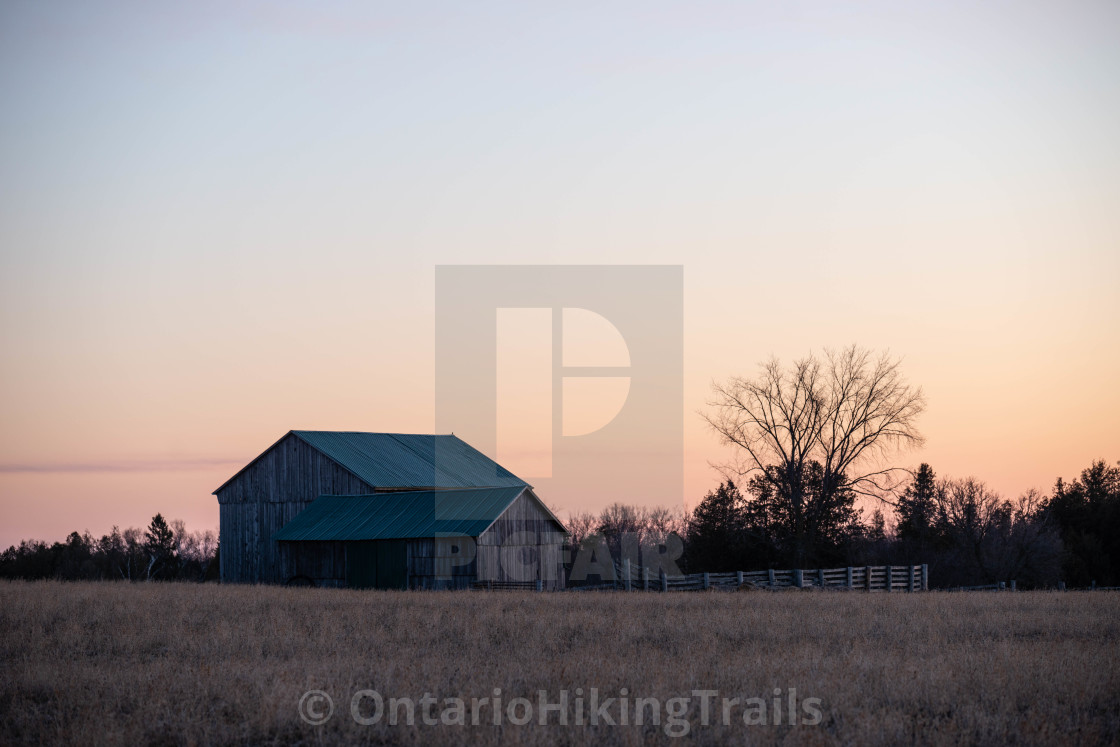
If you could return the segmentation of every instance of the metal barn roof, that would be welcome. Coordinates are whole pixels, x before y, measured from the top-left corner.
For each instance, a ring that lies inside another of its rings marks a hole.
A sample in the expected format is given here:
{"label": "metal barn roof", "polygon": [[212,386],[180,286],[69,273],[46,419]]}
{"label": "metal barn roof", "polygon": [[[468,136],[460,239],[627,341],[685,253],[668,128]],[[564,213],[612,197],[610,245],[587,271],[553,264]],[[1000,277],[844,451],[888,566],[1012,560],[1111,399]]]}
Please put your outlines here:
{"label": "metal barn roof", "polygon": [[316,431],[292,431],[296,435],[344,466],[366,482],[377,487],[440,487],[449,488],[525,486],[525,482],[454,435],[435,435]]}
{"label": "metal barn roof", "polygon": [[442,536],[479,536],[502,514],[524,490],[524,486],[496,488],[430,491],[413,491],[355,496],[321,496],[272,537],[275,541],[347,541],[420,538]]}
{"label": "metal barn roof", "polygon": [[[296,436],[324,454],[375,488],[420,488],[525,487],[527,483],[454,435],[400,434],[382,433],[292,430],[290,434]],[[256,461],[255,459],[215,491],[219,492]]]}

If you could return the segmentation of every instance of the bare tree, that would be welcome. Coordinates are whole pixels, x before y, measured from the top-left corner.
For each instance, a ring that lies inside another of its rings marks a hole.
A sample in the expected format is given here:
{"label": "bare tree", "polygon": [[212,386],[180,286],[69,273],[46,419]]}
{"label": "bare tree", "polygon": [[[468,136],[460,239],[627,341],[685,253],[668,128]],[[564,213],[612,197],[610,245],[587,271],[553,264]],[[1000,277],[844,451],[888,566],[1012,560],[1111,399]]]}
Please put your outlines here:
{"label": "bare tree", "polygon": [[602,510],[593,531],[606,539],[610,550],[615,557],[622,557],[625,553],[624,544],[634,553],[649,552],[651,547],[665,544],[670,534],[684,535],[686,522],[683,510],[663,507],[651,507],[612,503]]}
{"label": "bare tree", "polygon": [[606,535],[638,534],[645,527],[646,511],[645,507],[631,505],[615,502],[603,508],[600,514],[597,529],[599,533]]}
{"label": "bare tree", "polygon": [[594,534],[599,523],[599,519],[591,513],[585,511],[583,512],[570,514],[566,522],[566,527],[569,534],[569,543],[575,547],[579,547],[586,538]]}
{"label": "bare tree", "polygon": [[684,537],[687,533],[688,519],[682,507],[672,508],[657,506],[649,509],[646,516],[645,529],[646,533],[659,542],[663,542],[665,537],[672,533]]}
{"label": "bare tree", "polygon": [[925,405],[921,390],[906,383],[898,360],[885,353],[877,356],[854,345],[839,352],[827,351],[823,361],[810,354],[786,368],[775,358],[762,365],[756,378],[734,377],[724,384],[713,384],[714,396],[703,416],[724,444],[736,447],[732,463],[718,466],[727,477],[742,480],[749,476],[772,483],[793,523],[800,556],[804,556],[816,533],[812,517],[827,514],[817,509],[834,503],[838,496],[872,495],[884,499],[906,474],[901,468],[883,467],[882,460],[890,452],[915,446],[923,442],[915,424]]}
{"label": "bare tree", "polygon": [[946,581],[962,584],[1002,581],[1017,579],[1031,586],[1055,585],[1059,579],[1062,547],[1058,533],[1039,509],[1043,498],[1035,490],[1028,491],[1013,502],[1004,500],[982,482],[972,478],[940,481],[936,492],[941,524],[950,544],[940,559],[939,575]]}
{"label": "bare tree", "polygon": [[124,559],[124,566],[121,570],[122,578],[129,580],[139,580],[142,567],[148,562],[144,549],[144,535],[140,529],[133,527],[125,530],[122,534],[125,554]]}
{"label": "bare tree", "polygon": [[211,563],[215,561],[218,544],[218,536],[211,530],[188,532],[181,520],[175,520],[170,524],[175,532],[176,551],[182,564],[181,571],[185,578],[189,575],[196,575],[200,580],[204,580],[210,568]]}
{"label": "bare tree", "polygon": [[994,538],[1001,526],[1009,521],[1012,511],[1011,505],[981,482],[973,478],[941,480],[936,494],[942,522],[954,549],[962,556],[959,564],[980,572],[986,581],[996,580],[990,550]]}

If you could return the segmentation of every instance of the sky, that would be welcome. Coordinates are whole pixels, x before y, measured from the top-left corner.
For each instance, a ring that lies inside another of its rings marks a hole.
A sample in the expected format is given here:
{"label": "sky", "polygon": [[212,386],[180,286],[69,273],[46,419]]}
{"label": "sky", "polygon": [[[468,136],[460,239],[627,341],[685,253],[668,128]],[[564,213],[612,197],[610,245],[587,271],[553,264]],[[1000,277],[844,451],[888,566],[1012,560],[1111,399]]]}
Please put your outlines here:
{"label": "sky", "polygon": [[[928,461],[940,476],[977,476],[1008,497],[1073,476],[1095,459],[1120,460],[1120,5],[1113,2],[871,3],[189,3],[12,1],[0,5],[0,545],[145,524],[157,510],[198,530],[218,527],[214,488],[290,429],[432,432],[434,425],[434,268],[447,264],[681,264],[684,276],[684,505],[694,505],[719,479],[709,465],[728,456],[700,418],[714,381],[751,372],[772,354],[784,360],[854,343],[900,356],[906,377],[925,391],[924,448],[895,458],[903,466]],[[597,508],[586,495],[541,496],[562,511]]]}

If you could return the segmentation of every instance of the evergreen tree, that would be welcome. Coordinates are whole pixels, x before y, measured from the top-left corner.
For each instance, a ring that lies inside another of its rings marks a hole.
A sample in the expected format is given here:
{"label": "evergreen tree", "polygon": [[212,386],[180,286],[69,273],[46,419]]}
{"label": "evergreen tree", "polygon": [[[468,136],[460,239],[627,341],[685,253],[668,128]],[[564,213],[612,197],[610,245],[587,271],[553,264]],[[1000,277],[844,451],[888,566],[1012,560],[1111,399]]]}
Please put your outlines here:
{"label": "evergreen tree", "polygon": [[935,475],[929,464],[922,462],[912,480],[899,499],[897,509],[898,520],[897,535],[912,555],[919,557],[933,549],[940,544],[942,523],[939,513]]}
{"label": "evergreen tree", "polygon": [[747,569],[745,554],[746,526],[745,500],[732,480],[720,484],[716,490],[708,493],[692,513],[685,552],[681,562],[691,572],[726,572]]}
{"label": "evergreen tree", "polygon": [[847,545],[865,530],[859,523],[859,513],[855,508],[855,493],[846,487],[843,475],[830,475],[817,461],[810,461],[802,471],[793,473],[776,465],[770,466],[750,480],[748,486],[751,497],[747,504],[747,525],[758,535],[768,538],[774,548],[775,560],[785,567],[808,568],[820,563],[837,562],[844,557]]}
{"label": "evergreen tree", "polygon": [[144,535],[144,549],[148,557],[147,578],[161,578],[174,577],[176,571],[177,557],[174,532],[160,513],[156,513]]}
{"label": "evergreen tree", "polygon": [[1078,586],[1089,586],[1092,582],[1109,586],[1120,584],[1120,466],[1110,466],[1100,459],[1083,471],[1079,478],[1068,484],[1059,479],[1052,496],[1043,509],[1043,513],[1059,527],[1066,552],[1063,575],[1067,583]]}

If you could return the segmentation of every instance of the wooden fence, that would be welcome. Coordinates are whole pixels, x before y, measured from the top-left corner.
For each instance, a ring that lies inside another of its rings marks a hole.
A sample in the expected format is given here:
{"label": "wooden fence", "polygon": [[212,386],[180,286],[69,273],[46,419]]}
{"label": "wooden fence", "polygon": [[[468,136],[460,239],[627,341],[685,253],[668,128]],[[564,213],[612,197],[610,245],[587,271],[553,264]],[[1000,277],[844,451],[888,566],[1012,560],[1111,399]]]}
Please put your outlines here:
{"label": "wooden fence", "polygon": [[[673,591],[734,590],[745,586],[769,590],[800,588],[816,588],[830,590],[855,590],[881,592],[903,592],[928,591],[928,565],[898,566],[872,566],[806,570],[799,569],[720,573],[701,573],[667,577],[664,573],[652,574],[648,568],[630,565],[629,561],[614,562],[614,579],[602,583],[568,586],[569,590]],[[471,589],[543,591],[541,581],[518,582],[504,581],[500,582],[474,582]],[[1011,581],[979,585],[944,587],[942,592],[993,591],[1017,591],[1017,581]],[[1093,585],[1080,591],[1120,591],[1120,587],[1101,587]],[[1066,591],[1066,584],[1059,582],[1057,591]]]}
{"label": "wooden fence", "polygon": [[829,569],[744,571],[725,573],[700,573],[669,577],[662,572],[655,574],[649,568],[633,565],[627,560],[615,564],[615,578],[608,582],[591,585],[568,587],[577,590],[666,591],[735,590],[743,587],[770,590],[798,588],[816,588],[830,590],[856,590],[880,592],[905,592],[928,591],[928,565],[846,567]]}

